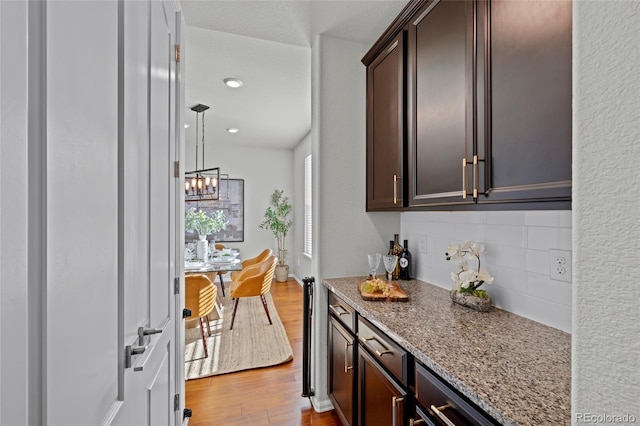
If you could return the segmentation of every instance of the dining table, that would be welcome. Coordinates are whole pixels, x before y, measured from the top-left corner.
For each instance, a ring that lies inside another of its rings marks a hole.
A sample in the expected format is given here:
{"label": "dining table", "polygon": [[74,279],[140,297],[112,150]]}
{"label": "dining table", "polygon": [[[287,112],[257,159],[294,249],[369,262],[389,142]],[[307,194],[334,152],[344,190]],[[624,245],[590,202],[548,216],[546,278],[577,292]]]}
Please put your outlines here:
{"label": "dining table", "polygon": [[206,274],[214,283],[216,274],[219,278],[223,297],[225,295],[225,291],[223,275],[232,272],[242,270],[242,262],[239,251],[236,249],[231,250],[235,255],[235,259],[226,259],[222,256],[222,252],[214,252],[211,258],[205,261],[197,260],[185,261],[185,268],[184,266],[185,275],[194,274]]}

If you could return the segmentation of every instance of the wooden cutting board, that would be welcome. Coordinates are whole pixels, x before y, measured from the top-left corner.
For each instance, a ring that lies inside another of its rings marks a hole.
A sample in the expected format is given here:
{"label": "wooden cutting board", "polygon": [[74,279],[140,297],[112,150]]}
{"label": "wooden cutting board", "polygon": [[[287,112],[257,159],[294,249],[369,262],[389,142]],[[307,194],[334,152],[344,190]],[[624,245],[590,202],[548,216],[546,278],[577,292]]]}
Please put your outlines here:
{"label": "wooden cutting board", "polygon": [[401,302],[405,302],[409,300],[408,296],[396,282],[391,282],[392,288],[388,296],[386,296],[382,293],[370,293],[362,291],[362,287],[363,282],[358,283],[358,289],[360,293],[363,300],[368,301],[382,301]]}

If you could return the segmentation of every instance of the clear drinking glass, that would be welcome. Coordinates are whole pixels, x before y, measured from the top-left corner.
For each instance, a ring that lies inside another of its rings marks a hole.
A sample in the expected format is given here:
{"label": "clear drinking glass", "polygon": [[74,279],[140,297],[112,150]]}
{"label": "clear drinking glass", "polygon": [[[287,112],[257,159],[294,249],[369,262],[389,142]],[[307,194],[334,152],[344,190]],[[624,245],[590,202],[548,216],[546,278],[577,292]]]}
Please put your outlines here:
{"label": "clear drinking glass", "polygon": [[387,278],[389,283],[391,283],[391,281],[392,273],[396,266],[398,260],[398,256],[394,255],[384,255],[383,258],[384,266],[387,272]]}
{"label": "clear drinking glass", "polygon": [[371,253],[367,255],[368,257],[368,262],[371,273],[372,279],[375,279],[376,273],[380,263],[381,258],[381,254],[379,253]]}

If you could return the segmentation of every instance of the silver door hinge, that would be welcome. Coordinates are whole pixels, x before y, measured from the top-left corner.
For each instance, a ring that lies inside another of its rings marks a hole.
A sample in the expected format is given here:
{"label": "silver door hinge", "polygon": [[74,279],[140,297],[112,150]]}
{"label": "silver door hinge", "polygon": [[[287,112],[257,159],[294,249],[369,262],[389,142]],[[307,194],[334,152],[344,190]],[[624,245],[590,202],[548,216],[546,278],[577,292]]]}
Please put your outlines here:
{"label": "silver door hinge", "polygon": [[180,165],[179,161],[174,161],[174,178],[178,178],[180,175]]}
{"label": "silver door hinge", "polygon": [[179,410],[180,398],[180,394],[175,394],[174,397],[174,411],[178,411]]}
{"label": "silver door hinge", "polygon": [[174,294],[179,294],[180,286],[180,280],[177,276],[175,279],[174,277]]}
{"label": "silver door hinge", "polygon": [[175,47],[175,62],[179,63],[180,61],[180,44],[176,44]]}

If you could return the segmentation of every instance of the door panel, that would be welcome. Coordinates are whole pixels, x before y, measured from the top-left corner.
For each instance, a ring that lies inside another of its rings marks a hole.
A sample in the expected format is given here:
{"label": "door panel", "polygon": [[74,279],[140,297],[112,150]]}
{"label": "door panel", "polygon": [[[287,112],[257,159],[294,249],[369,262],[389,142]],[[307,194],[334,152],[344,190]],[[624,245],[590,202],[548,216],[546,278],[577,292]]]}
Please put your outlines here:
{"label": "door panel", "polygon": [[[47,183],[46,240],[47,265],[46,276],[46,361],[45,419],[47,424],[167,425],[176,423],[173,402],[176,389],[175,304],[174,285],[177,200],[172,166],[179,156],[175,127],[175,67],[173,52],[176,3],[99,1],[89,2],[57,1],[46,3],[47,77],[46,174]],[[128,367],[125,346],[139,351]],[[150,332],[140,339],[139,330]]]}
{"label": "door panel", "polygon": [[119,372],[120,344],[118,285],[118,78],[116,65],[118,61],[118,7],[116,2],[80,2],[58,1],[46,3],[46,56],[46,212],[41,213],[46,223],[46,317],[45,364],[46,403],[45,422],[50,425],[99,424],[116,409],[122,377]]}

